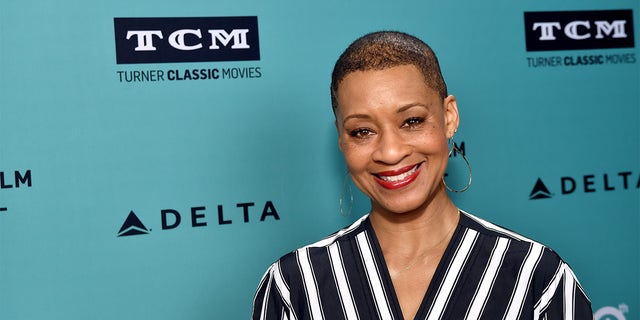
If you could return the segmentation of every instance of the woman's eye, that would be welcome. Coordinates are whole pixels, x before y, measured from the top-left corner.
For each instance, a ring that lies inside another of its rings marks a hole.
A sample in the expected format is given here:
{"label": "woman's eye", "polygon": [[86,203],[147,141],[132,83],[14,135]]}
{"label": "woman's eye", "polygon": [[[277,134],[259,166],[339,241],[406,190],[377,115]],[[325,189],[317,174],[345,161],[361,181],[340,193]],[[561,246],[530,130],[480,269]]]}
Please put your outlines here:
{"label": "woman's eye", "polygon": [[360,129],[356,129],[349,132],[350,136],[357,138],[365,138],[373,134],[373,131],[370,130],[365,128],[358,128]]}
{"label": "woman's eye", "polygon": [[403,126],[412,127],[412,128],[417,127],[423,123],[424,122],[424,118],[418,117],[411,117],[413,118],[409,118],[404,122]]}

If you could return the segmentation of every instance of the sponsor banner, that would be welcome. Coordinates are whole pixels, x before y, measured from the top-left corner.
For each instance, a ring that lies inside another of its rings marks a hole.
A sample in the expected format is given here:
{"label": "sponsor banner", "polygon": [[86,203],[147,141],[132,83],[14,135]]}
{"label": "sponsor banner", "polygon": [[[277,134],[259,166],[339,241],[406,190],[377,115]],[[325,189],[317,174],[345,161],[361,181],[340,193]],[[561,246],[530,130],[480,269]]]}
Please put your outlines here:
{"label": "sponsor banner", "polygon": [[[450,90],[458,96],[462,122],[444,179],[453,190],[465,189],[473,172],[473,185],[466,193],[450,193],[456,205],[549,245],[569,262],[592,302],[595,319],[638,319],[639,241],[631,241],[638,230],[640,184],[638,131],[640,50],[634,44],[640,2],[603,3],[594,1],[564,5],[505,2],[502,11],[459,1],[430,3],[416,0],[407,4],[412,10],[388,10],[383,22],[371,18],[389,3],[383,1],[347,2],[336,11],[335,4],[319,2],[307,11],[287,2],[229,2],[167,3],[110,1],[96,5],[63,0],[35,11],[30,2],[9,1],[0,11],[3,28],[17,32],[0,32],[0,238],[5,244],[0,251],[0,319],[92,319],[101,310],[100,318],[164,319],[245,319],[264,269],[281,255],[337,231],[370,210],[370,202],[345,175],[346,168],[338,147],[327,87],[333,64],[347,44],[366,32],[395,27],[427,41],[437,53]],[[459,12],[459,23],[453,24],[443,12]],[[487,41],[499,25],[500,41]]]}
{"label": "sponsor banner", "polygon": [[257,16],[245,16],[243,17],[209,17],[187,18],[114,18],[114,27],[116,50],[116,59],[118,64],[167,63],[174,62],[240,61],[260,60],[260,53]]}

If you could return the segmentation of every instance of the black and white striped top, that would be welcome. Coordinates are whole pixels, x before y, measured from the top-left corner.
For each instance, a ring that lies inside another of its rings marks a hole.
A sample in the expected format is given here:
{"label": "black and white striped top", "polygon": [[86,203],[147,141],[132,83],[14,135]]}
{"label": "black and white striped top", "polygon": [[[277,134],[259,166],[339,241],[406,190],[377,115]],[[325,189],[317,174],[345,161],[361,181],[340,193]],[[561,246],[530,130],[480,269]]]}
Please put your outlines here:
{"label": "black and white striped top", "polygon": [[[415,319],[484,319],[488,320],[513,319],[593,319],[590,302],[569,266],[552,250],[536,242],[462,211],[458,226],[437,268]],[[403,319],[400,308],[389,273],[384,262],[381,249],[367,215],[350,226],[325,239],[287,254],[270,266],[260,283],[254,299],[253,319],[315,319]]]}

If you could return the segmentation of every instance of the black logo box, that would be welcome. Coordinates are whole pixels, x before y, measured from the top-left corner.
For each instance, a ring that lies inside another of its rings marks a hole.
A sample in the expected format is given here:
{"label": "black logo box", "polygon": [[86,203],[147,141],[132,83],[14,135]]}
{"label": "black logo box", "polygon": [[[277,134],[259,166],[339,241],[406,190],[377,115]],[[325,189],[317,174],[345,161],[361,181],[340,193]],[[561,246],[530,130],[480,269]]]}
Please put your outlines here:
{"label": "black logo box", "polygon": [[[526,42],[526,51],[532,51],[576,50],[589,49],[634,48],[634,36],[633,17],[632,10],[602,10],[600,11],[568,11],[546,12],[524,12],[524,18]],[[616,20],[622,20],[626,21],[624,28],[627,37],[623,38],[613,38],[607,35],[601,39],[596,39],[596,26],[593,21],[606,21],[610,23]],[[581,40],[572,39],[566,36],[564,30],[565,26],[572,21],[588,21],[590,25],[590,30],[580,26],[579,30],[581,34],[590,33],[591,37]],[[540,28],[534,31],[533,24],[541,22],[558,22],[560,25],[560,29],[554,28],[553,33],[555,40],[539,40],[542,32]]]}
{"label": "black logo box", "polygon": [[[241,17],[200,17],[178,18],[114,18],[114,27],[117,64],[159,63],[182,62],[233,61],[241,61],[260,60],[260,54],[257,16],[243,16]],[[216,41],[220,49],[208,49],[212,41],[212,37],[207,30],[225,30],[228,34],[238,29],[248,29],[246,36],[246,42],[250,48],[232,49],[233,39],[227,45],[223,45],[220,41]],[[173,47],[169,44],[169,35],[175,31],[184,29],[201,30],[202,39],[192,34],[185,34],[184,43],[191,45],[202,44],[202,48],[195,50],[180,50]],[[134,51],[138,44],[138,36],[134,35],[127,39],[128,31],[148,31],[157,30],[162,32],[162,40],[157,36],[152,36],[153,44],[155,51]]]}

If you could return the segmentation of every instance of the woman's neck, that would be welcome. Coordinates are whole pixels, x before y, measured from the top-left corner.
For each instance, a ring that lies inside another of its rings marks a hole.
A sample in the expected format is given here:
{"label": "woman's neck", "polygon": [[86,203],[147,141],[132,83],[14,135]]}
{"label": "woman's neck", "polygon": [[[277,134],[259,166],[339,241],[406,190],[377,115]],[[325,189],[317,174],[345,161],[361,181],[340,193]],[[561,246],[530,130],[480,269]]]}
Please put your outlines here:
{"label": "woman's neck", "polygon": [[409,256],[418,255],[438,244],[443,242],[443,238],[450,237],[453,230],[458,223],[459,219],[459,210],[448,197],[445,192],[442,197],[436,197],[425,206],[409,212],[401,213],[397,213],[381,210],[374,208],[370,215],[370,220],[383,251],[391,250]]}

